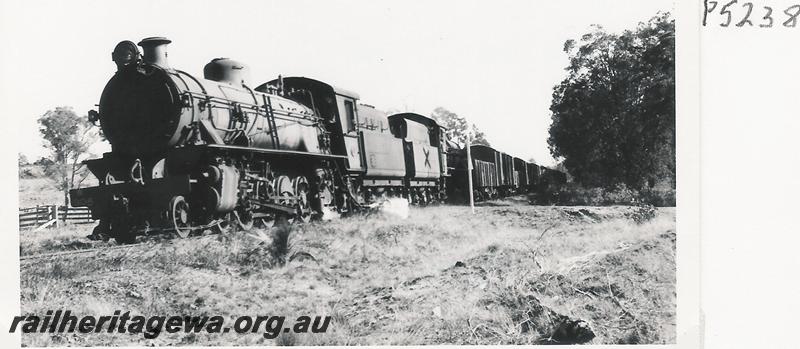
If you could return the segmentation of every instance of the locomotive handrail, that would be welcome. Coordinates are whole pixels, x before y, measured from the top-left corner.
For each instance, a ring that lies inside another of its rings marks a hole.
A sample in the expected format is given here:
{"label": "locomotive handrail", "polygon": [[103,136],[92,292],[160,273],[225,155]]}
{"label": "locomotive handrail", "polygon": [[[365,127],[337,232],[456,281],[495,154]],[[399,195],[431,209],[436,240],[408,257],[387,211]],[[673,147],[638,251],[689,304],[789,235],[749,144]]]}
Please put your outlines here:
{"label": "locomotive handrail", "polygon": [[[232,101],[224,98],[202,93],[191,91],[184,92],[190,94],[200,97],[209,101],[223,102],[225,104],[231,103]],[[257,104],[252,104],[245,102],[237,102],[243,107],[248,107],[249,109],[260,110],[265,109],[265,107]],[[312,114],[308,114],[296,112],[286,111],[290,117],[292,113],[296,114],[302,118],[315,119],[321,119],[321,118]]]}
{"label": "locomotive handrail", "polygon": [[202,91],[203,94],[207,94],[207,92],[204,86],[200,82],[199,80],[192,75],[184,71],[175,69],[177,70],[176,71],[190,77],[191,79],[195,81],[195,83],[199,86]]}
{"label": "locomotive handrail", "polygon": [[[258,100],[255,94],[253,89],[249,88],[246,84],[242,83],[242,87],[243,87],[248,90],[248,91],[253,99],[255,105],[258,105]],[[256,125],[256,121],[260,115],[257,110],[255,113],[255,117],[254,121],[251,125],[250,129],[246,130],[246,133],[250,133]],[[242,112],[246,114],[243,110]]]}
{"label": "locomotive handrail", "polygon": [[223,144],[209,144],[204,147],[215,148],[233,150],[255,152],[266,154],[279,155],[289,155],[305,157],[310,157],[334,159],[347,159],[347,156],[343,155],[339,155],[319,153],[313,153],[301,151],[261,148],[257,148],[238,146]]}
{"label": "locomotive handrail", "polygon": [[[187,82],[182,78],[181,74],[188,76],[195,81],[195,82],[200,88],[203,92],[203,94],[206,94],[205,87],[200,84],[198,80],[189,74],[180,70],[176,70],[179,74],[175,74],[185,86],[187,92],[191,92]],[[189,98],[189,106],[191,106],[191,110],[192,122],[196,122],[196,115],[194,105],[194,96],[190,93],[185,93]]]}
{"label": "locomotive handrail", "polygon": [[242,87],[243,87],[249,91],[254,101],[255,106],[256,105],[258,104],[258,100],[255,94],[255,91],[247,86],[246,84],[242,83]]}
{"label": "locomotive handrail", "polygon": [[[296,119],[304,119],[313,121],[313,123],[307,124],[297,122],[299,123],[304,126],[313,126],[319,124],[322,119],[318,117],[299,113],[293,113],[289,111],[284,111],[279,109],[272,112],[275,118],[286,121],[296,121]],[[206,108],[211,109],[211,108],[230,109],[230,105],[231,101],[223,98],[207,95],[203,95],[195,92],[187,91],[186,93],[202,97],[207,100],[210,101],[222,102],[223,106],[209,104]],[[262,107],[257,105],[253,105],[248,103],[242,103],[238,102],[242,108],[250,109],[251,112],[258,113],[261,111]],[[297,115],[297,117],[293,117],[292,113]]]}
{"label": "locomotive handrail", "polygon": [[[316,126],[320,124],[319,118],[313,119],[292,117],[291,114],[287,114],[273,113],[273,118],[289,122],[292,122],[304,126]],[[229,106],[220,106],[208,105],[209,113],[212,108],[231,110]],[[215,128],[221,130],[234,131],[239,129],[231,129],[219,127],[216,125],[214,125]],[[265,117],[256,110],[251,110],[247,113],[253,113],[259,116]],[[298,120],[312,120],[312,123],[304,123]],[[209,119],[213,119],[211,116]]]}

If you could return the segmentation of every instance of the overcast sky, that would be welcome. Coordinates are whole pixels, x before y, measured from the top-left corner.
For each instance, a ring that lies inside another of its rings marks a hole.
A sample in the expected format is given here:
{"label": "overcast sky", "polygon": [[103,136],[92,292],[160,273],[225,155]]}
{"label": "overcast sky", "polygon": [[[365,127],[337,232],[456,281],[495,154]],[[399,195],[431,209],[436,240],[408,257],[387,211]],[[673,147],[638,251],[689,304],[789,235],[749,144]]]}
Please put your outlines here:
{"label": "overcast sky", "polygon": [[661,11],[672,11],[673,1],[420,1],[208,1],[28,1],[0,1],[2,47],[0,89],[4,117],[17,121],[20,150],[32,160],[46,154],[39,137],[36,119],[47,110],[61,105],[72,106],[81,116],[94,107],[105,84],[115,70],[110,54],[117,42],[124,40],[138,41],[147,36],[165,36],[173,41],[169,48],[170,65],[201,77],[203,66],[214,57],[229,57],[242,61],[251,67],[251,86],[274,78],[278,75],[313,77],[361,94],[362,102],[384,109],[408,110],[427,115],[439,105],[463,116],[483,130],[494,147],[525,159],[533,158],[547,165],[553,163],[547,145],[552,88],[563,79],[568,58],[562,50],[564,41],[585,34],[593,23],[615,32],[630,28]]}

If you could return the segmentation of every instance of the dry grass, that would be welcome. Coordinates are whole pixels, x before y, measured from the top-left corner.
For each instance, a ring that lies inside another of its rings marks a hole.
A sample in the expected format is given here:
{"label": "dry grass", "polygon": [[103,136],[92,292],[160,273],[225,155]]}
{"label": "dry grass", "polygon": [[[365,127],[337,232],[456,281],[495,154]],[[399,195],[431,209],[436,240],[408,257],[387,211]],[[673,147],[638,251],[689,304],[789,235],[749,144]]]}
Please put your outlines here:
{"label": "dry grass", "polygon": [[41,177],[35,178],[19,178],[19,207],[30,207],[38,205],[63,205],[64,200],[63,193],[57,190],[55,185],[50,179]]}
{"label": "dry grass", "polygon": [[[50,309],[70,309],[73,313],[107,315],[118,309],[142,315],[223,315],[229,320],[238,315],[329,315],[333,317],[328,333],[282,336],[272,341],[257,334],[163,334],[152,340],[129,334],[24,335],[23,343],[30,346],[75,345],[253,345],[276,344],[316,345],[389,344],[535,344],[555,326],[551,317],[562,315],[587,321],[597,336],[591,343],[675,343],[675,257],[674,209],[659,209],[654,219],[639,225],[627,218],[633,207],[541,207],[524,205],[524,199],[488,203],[471,216],[468,208],[451,206],[412,208],[410,219],[402,220],[377,215],[357,217],[293,227],[287,234],[259,231],[181,240],[150,241],[129,249],[22,262],[22,314],[42,313]],[[23,254],[65,249],[71,244],[82,244],[90,226],[34,234],[21,232]],[[286,237],[279,245],[273,241]]]}
{"label": "dry grass", "polygon": [[[44,170],[40,166],[32,165],[27,165],[19,170],[19,207],[25,208],[40,205],[63,205],[64,201],[63,193],[57,189],[55,182],[44,174]],[[97,185],[97,179],[90,175],[81,185],[83,187]]]}

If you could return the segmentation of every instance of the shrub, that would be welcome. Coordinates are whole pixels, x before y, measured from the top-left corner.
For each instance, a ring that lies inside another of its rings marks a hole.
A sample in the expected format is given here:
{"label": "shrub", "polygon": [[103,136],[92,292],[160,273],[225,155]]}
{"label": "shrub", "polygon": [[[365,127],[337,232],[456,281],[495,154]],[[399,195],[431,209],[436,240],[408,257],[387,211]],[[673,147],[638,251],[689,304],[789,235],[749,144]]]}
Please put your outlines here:
{"label": "shrub", "polygon": [[574,183],[570,183],[557,187],[542,188],[531,196],[531,202],[536,204],[545,205],[563,205],[570,206],[581,205],[594,206],[617,205],[652,205],[658,207],[671,206],[675,206],[675,190],[670,188],[666,189],[651,189],[640,191],[629,187],[624,184],[619,184],[611,188],[605,188],[595,187],[587,188]]}
{"label": "shrub", "polygon": [[642,204],[637,206],[634,210],[626,214],[626,217],[632,220],[638,224],[642,224],[652,219],[656,216],[656,210],[654,206],[649,204]]}
{"label": "shrub", "polygon": [[613,205],[617,204],[632,205],[637,204],[640,200],[640,196],[638,192],[630,188],[624,184],[618,184],[610,190],[601,191],[603,194],[603,205]]}
{"label": "shrub", "polygon": [[272,229],[272,242],[269,248],[269,251],[273,265],[277,265],[281,266],[288,262],[290,255],[290,251],[292,248],[290,241],[290,236],[292,232],[292,226],[288,225],[280,225]]}
{"label": "shrub", "polygon": [[642,201],[653,205],[657,207],[672,207],[676,206],[676,190],[671,188],[660,189],[658,188],[647,190],[641,192],[642,197]]}

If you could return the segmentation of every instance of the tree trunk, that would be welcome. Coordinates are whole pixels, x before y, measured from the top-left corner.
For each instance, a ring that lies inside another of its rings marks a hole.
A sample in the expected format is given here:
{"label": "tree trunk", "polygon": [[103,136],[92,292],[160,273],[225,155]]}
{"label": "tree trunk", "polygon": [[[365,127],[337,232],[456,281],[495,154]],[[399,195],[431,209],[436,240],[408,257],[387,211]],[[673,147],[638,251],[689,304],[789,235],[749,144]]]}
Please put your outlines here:
{"label": "tree trunk", "polygon": [[63,193],[64,195],[64,205],[65,207],[69,207],[69,197],[68,192],[69,194],[69,188],[67,187],[66,186]]}
{"label": "tree trunk", "polygon": [[75,179],[77,160],[77,155],[73,160],[71,167],[69,183],[68,181],[65,192],[65,207],[69,207],[70,206],[68,194],[69,190],[73,188]]}
{"label": "tree trunk", "polygon": [[64,204],[67,208],[69,205],[69,197],[70,183],[68,178],[65,173],[65,175],[63,181],[63,188],[64,200]]}

